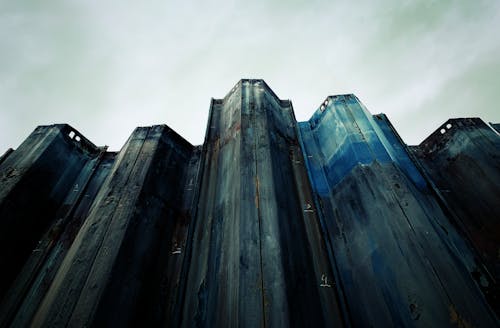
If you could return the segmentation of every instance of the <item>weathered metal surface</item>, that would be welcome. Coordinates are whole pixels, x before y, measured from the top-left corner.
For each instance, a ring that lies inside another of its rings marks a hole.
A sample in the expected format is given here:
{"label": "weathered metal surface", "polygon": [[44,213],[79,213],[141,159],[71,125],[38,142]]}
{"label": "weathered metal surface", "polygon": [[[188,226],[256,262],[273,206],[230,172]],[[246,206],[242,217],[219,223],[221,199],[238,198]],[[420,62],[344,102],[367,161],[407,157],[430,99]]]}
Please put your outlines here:
{"label": "weathered metal surface", "polygon": [[490,124],[494,130],[498,133],[500,133],[500,123],[490,123]]}
{"label": "weathered metal surface", "polygon": [[8,150],[4,152],[4,155],[3,153],[1,157],[0,155],[0,164],[15,150],[11,148],[8,149]]}
{"label": "weathered metal surface", "polygon": [[58,219],[42,238],[19,274],[12,288],[8,291],[1,309],[0,318],[12,320],[12,315],[17,312],[16,319],[13,323],[14,326],[27,326],[51,283],[63,259],[85,219],[98,191],[109,172],[114,160],[115,153],[108,152],[90,161],[74,184],[74,189],[69,193],[60,209],[56,215]]}
{"label": "weathered metal surface", "polygon": [[38,127],[18,149],[6,152],[0,159],[0,259],[5,278],[0,283],[0,326],[139,326],[205,327],[220,326],[379,326],[468,326],[489,327],[499,325],[492,308],[498,312],[497,296],[499,231],[497,209],[500,196],[499,134],[477,119],[450,120],[443,136],[439,130],[417,147],[406,146],[384,114],[372,116],[353,95],[329,96],[308,122],[296,123],[291,102],[280,100],[262,80],[241,80],[224,99],[212,100],[204,145],[195,148],[165,125],[137,128],[118,154],[96,147],[68,125]]}
{"label": "weathered metal surface", "polygon": [[489,272],[494,283],[473,272],[473,276],[479,283],[491,302],[498,308],[500,304],[497,287],[500,280],[500,215],[498,209],[500,202],[500,138],[497,132],[491,128],[478,118],[451,119],[446,122],[418,146],[411,148],[432,181],[435,188],[452,213],[454,221],[470,240],[478,252],[478,265],[484,264]]}
{"label": "weathered metal surface", "polygon": [[[3,277],[0,281],[0,295],[3,296],[12,281],[33,250],[37,250],[37,243],[50,225],[56,220],[58,208],[64,211],[64,199],[71,195],[74,183],[80,175],[85,180],[86,167],[101,151],[67,125],[39,126],[21,145],[17,150],[12,152],[0,165],[0,266],[3,272]],[[72,133],[73,139],[68,135]]]}
{"label": "weathered metal surface", "polygon": [[353,95],[329,97],[309,122],[301,123],[302,139],[314,190],[318,196],[319,206],[339,272],[339,282],[342,286],[354,325],[364,325],[368,323],[384,326],[441,326],[450,324],[450,311],[457,314],[462,320],[475,326],[488,326],[495,323],[495,319],[486,306],[478,287],[471,279],[471,272],[476,270],[473,254],[448,221],[446,216],[429,193],[424,179],[417,170],[392,131],[386,118],[380,115],[372,117]]}
{"label": "weathered metal surface", "polygon": [[189,162],[193,147],[165,126],[136,129],[118,156],[108,178],[104,183],[88,216],[70,248],[46,295],[33,318],[33,325],[61,325],[78,326],[91,324],[120,325],[146,320],[154,315],[155,306],[145,309],[140,305],[160,291],[162,276],[149,274],[162,269],[158,257],[168,258],[171,248],[169,244],[177,221],[183,219],[182,194],[177,192],[184,186],[183,177]]}
{"label": "weathered metal surface", "polygon": [[[198,212],[193,226],[192,241],[186,273],[187,278],[180,321],[182,326],[234,326],[239,324],[247,326],[325,326],[340,325],[342,321],[333,276],[318,223],[304,165],[298,142],[296,124],[290,102],[279,100],[262,81],[241,81],[224,100],[212,102],[205,144]],[[331,286],[321,286],[326,280]]]}

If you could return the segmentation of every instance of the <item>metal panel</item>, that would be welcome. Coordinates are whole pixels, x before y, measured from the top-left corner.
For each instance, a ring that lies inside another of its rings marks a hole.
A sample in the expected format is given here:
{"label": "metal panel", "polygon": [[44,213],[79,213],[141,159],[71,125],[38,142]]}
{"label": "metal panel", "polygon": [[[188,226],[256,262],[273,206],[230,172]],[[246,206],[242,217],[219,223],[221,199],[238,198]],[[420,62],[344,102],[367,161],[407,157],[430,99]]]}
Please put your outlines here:
{"label": "metal panel", "polygon": [[39,126],[17,150],[9,151],[0,158],[0,251],[2,267],[7,274],[1,283],[0,326],[160,326],[183,327],[243,326],[374,326],[468,326],[489,327],[499,325],[493,310],[498,311],[498,216],[495,211],[500,199],[500,135],[478,119],[451,120],[417,147],[407,147],[384,114],[372,116],[354,95],[329,96],[307,122],[296,122],[291,102],[279,99],[263,80],[240,80],[224,99],[212,99],[204,145],[194,147],[165,125],[136,128],[120,152],[114,154],[95,146],[68,125]]}
{"label": "metal panel", "polygon": [[477,285],[471,279],[471,271],[477,271],[474,260],[474,254],[449,222],[447,217],[430,194],[422,177],[398,141],[399,137],[393,133],[382,117],[372,119],[353,95],[328,98],[309,122],[300,124],[304,151],[326,230],[330,237],[332,252],[340,275],[339,279],[354,325],[399,326],[441,326],[450,324],[450,313],[464,322],[479,326],[489,326],[496,322]]}
{"label": "metal panel", "polygon": [[[470,240],[477,251],[477,264],[479,268],[471,273],[496,309],[500,309],[500,301],[498,297],[498,283],[500,279],[500,250],[499,246],[500,234],[500,216],[498,210],[500,202],[500,138],[498,134],[477,117],[466,119],[451,119],[446,122],[418,146],[412,148],[415,154],[426,173],[432,181],[435,190],[449,209],[453,220],[459,228]],[[480,275],[479,269],[484,263],[490,275],[486,278]]]}

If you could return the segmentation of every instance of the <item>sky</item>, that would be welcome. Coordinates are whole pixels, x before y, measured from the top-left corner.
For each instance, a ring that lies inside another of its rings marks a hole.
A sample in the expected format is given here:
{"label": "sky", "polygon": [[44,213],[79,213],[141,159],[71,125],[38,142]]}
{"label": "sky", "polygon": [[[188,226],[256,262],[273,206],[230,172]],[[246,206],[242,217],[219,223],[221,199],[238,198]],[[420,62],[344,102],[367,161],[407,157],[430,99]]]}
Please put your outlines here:
{"label": "sky", "polygon": [[197,1],[55,0],[0,0],[0,154],[10,147],[15,148],[39,125],[67,122],[98,146],[108,145],[111,150],[119,150],[135,127],[166,123],[194,145],[203,142],[211,98],[222,98],[242,78],[263,78],[280,98],[292,100],[297,120],[307,121],[327,95],[354,93],[373,114],[386,113],[406,143],[417,144],[451,117],[479,117],[488,122],[500,122],[500,106],[497,96],[500,92],[500,0],[383,1],[261,0],[246,1],[216,0]]}

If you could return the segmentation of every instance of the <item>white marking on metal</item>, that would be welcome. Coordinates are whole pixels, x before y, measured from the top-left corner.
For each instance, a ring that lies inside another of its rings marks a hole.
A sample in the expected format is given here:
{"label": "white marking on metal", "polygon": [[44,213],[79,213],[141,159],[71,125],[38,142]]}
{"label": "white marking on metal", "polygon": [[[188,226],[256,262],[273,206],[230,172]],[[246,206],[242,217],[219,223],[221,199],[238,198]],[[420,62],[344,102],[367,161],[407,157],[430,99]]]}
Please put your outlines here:
{"label": "white marking on metal", "polygon": [[321,282],[320,286],[323,287],[331,288],[331,286],[328,282],[328,279],[326,275],[324,273],[321,278],[322,284]]}
{"label": "white marking on metal", "polygon": [[305,207],[304,212],[314,212],[314,211],[311,204],[310,203],[306,203],[306,209]]}

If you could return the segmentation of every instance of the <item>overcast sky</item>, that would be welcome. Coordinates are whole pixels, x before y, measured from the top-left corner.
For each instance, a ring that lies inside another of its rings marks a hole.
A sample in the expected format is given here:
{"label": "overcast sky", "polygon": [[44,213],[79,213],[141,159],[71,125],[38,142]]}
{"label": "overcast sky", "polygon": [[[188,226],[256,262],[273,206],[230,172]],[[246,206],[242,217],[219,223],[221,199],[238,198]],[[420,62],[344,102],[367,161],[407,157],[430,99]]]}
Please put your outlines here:
{"label": "overcast sky", "polygon": [[407,143],[416,145],[449,117],[480,116],[486,121],[500,121],[500,4],[499,0],[379,1],[260,0],[246,1],[213,0],[203,1],[132,1],[76,0],[56,1],[0,0],[0,153],[11,147],[16,148],[38,124],[69,123],[97,145],[109,145],[111,150],[119,150],[136,126],[167,124],[194,144],[202,144],[211,97],[222,98],[240,78],[263,78],[281,99],[291,99],[298,119],[307,120],[327,95],[355,93],[372,113],[386,113]]}

